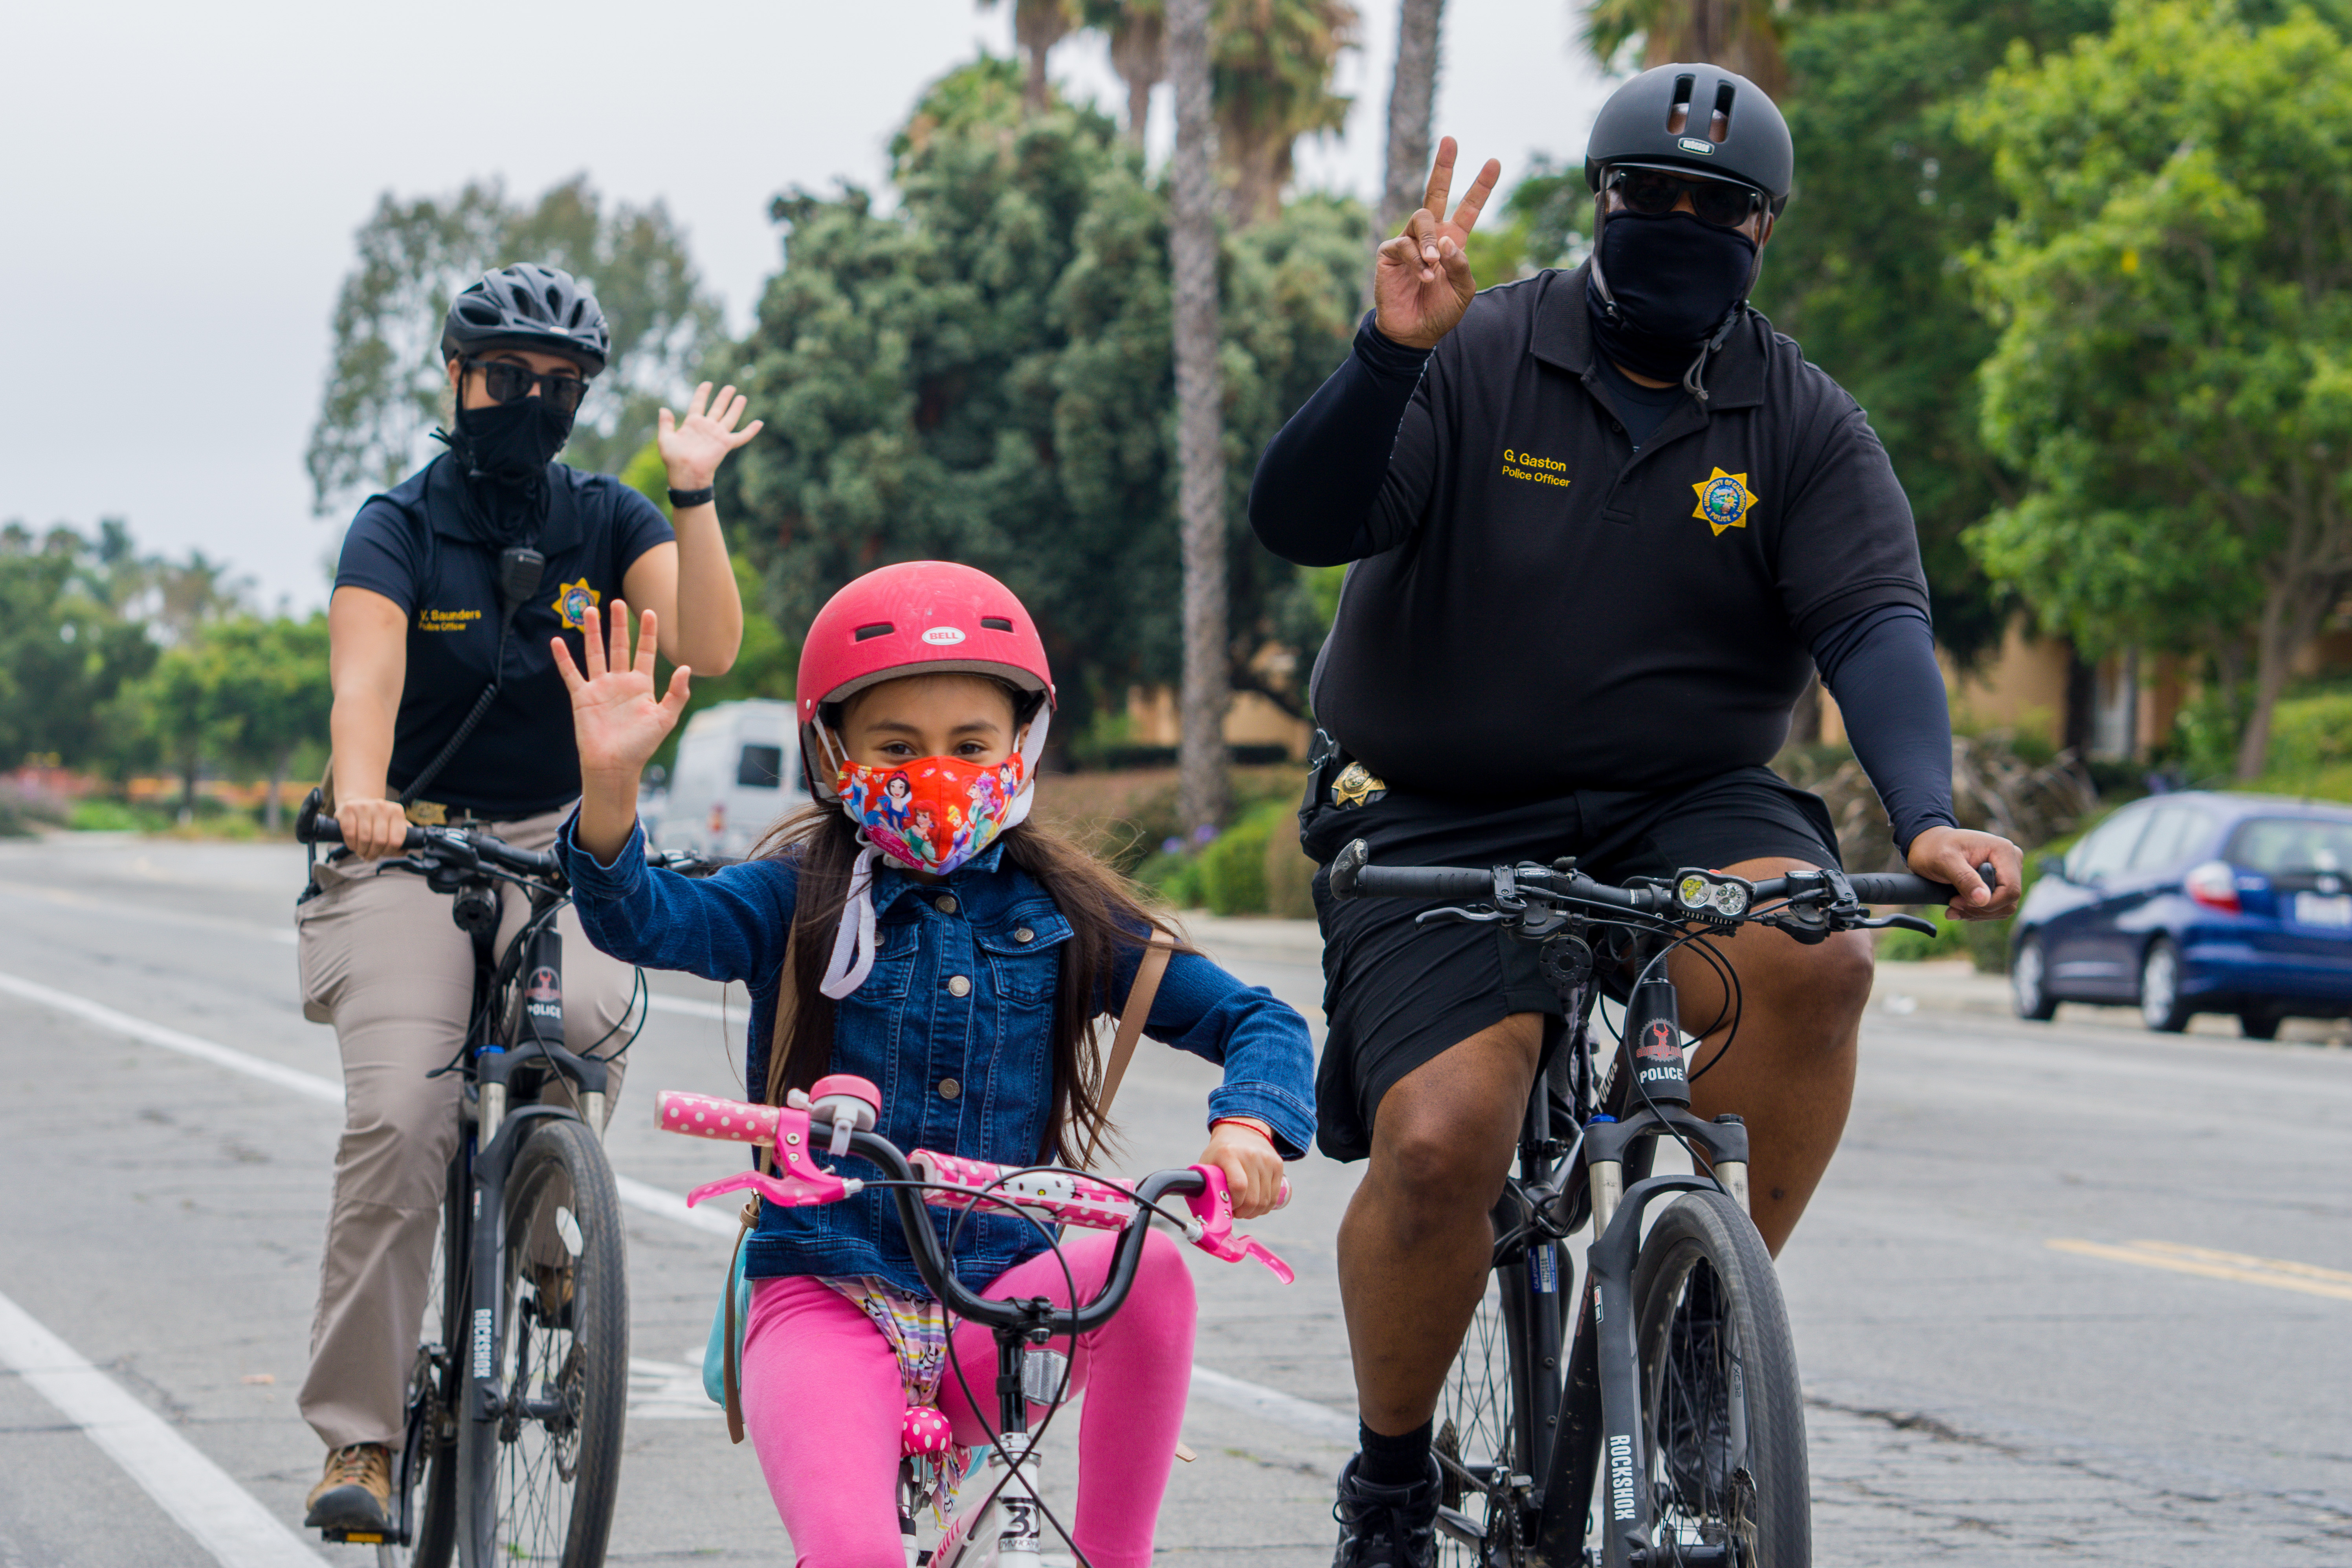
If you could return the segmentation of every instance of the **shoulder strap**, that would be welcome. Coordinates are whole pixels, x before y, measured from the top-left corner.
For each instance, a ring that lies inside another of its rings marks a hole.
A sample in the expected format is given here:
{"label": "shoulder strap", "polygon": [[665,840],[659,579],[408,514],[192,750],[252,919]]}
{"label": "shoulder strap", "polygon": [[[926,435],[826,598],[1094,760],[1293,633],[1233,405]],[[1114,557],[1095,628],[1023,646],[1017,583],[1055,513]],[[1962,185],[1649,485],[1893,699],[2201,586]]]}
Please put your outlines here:
{"label": "shoulder strap", "polygon": [[[788,931],[786,949],[780,967],[774,1024],[772,1035],[766,1084],[761,1103],[782,1104],[785,1087],[786,1052],[799,1005],[792,941]],[[741,1329],[737,1317],[736,1262],[731,1260],[725,1284],[724,1405],[731,1443],[741,1444],[745,1434],[741,1412],[739,1358]],[[756,1194],[743,1205],[734,1257],[739,1259],[744,1244],[757,1225],[761,1208]],[[774,1153],[771,1147],[760,1159],[770,1175],[774,1172]]]}
{"label": "shoulder strap", "polygon": [[[1173,950],[1171,941],[1166,932],[1156,928],[1150,933],[1119,1019],[1106,1067],[1097,1106],[1098,1111],[1106,1120],[1149,1015]],[[1099,1128],[1096,1137],[1090,1140],[1082,1163],[1090,1167],[1099,1141]]]}

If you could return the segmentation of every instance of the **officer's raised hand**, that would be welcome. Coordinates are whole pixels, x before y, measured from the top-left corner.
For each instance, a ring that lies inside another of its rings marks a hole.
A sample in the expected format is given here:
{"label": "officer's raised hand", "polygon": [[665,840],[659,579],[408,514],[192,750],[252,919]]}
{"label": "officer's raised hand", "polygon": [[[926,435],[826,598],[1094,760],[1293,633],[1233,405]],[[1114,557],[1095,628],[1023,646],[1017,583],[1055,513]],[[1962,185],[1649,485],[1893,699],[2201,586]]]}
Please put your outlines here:
{"label": "officer's raised hand", "polygon": [[1431,349],[1462,320],[1476,289],[1464,247],[1502,173],[1499,161],[1488,159],[1449,219],[1444,218],[1458,150],[1453,137],[1442,138],[1421,208],[1410,216],[1402,233],[1380,246],[1373,283],[1377,330],[1391,342],[1412,348]]}

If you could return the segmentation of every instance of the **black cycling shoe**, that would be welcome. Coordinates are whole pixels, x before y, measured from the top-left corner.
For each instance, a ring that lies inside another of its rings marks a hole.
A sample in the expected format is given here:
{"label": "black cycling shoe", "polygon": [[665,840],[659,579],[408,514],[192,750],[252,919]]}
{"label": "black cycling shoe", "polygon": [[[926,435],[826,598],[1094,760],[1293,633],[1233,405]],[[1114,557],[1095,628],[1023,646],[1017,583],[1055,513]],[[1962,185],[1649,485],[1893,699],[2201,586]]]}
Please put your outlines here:
{"label": "black cycling shoe", "polygon": [[1431,1568],[1434,1561],[1434,1521],[1439,1504],[1443,1470],[1433,1455],[1426,1480],[1403,1487],[1379,1487],[1356,1479],[1360,1456],[1349,1458],[1342,1472],[1333,1514],[1342,1526],[1332,1568]]}

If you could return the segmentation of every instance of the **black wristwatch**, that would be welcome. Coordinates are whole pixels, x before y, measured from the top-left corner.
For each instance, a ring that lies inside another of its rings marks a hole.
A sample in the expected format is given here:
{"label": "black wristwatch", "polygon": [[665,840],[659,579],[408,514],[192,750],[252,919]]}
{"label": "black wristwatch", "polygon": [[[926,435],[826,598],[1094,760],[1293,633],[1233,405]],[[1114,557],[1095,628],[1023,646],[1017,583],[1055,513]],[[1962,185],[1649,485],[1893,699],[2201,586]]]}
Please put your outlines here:
{"label": "black wristwatch", "polygon": [[684,490],[670,489],[667,492],[668,500],[673,510],[686,510],[712,503],[715,499],[715,486],[708,486],[695,490]]}

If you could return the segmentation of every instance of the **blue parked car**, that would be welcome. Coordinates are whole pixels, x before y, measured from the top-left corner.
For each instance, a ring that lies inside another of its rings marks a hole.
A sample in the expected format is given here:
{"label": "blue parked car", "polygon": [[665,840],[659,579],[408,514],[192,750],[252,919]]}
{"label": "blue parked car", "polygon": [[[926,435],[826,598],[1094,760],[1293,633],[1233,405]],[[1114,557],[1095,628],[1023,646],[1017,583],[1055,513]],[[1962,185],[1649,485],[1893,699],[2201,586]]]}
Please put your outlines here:
{"label": "blue parked car", "polygon": [[2024,900],[2013,928],[2010,968],[2013,1006],[2021,1018],[2049,1020],[2061,1000],[2138,1005],[2148,1028],[2177,1033],[2198,1013],[2234,1013],[2249,1038],[2273,1039],[2283,1018],[2352,1016],[2352,808],[2252,795],[2193,792],[2154,796],[2125,807],[2042,872]]}

